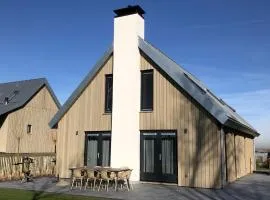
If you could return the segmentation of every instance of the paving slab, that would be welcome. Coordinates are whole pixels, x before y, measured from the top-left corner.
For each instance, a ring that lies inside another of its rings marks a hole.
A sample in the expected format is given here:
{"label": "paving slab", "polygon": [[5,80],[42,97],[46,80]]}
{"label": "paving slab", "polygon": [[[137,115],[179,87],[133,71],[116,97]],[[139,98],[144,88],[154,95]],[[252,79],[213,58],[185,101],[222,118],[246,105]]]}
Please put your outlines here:
{"label": "paving slab", "polygon": [[36,191],[38,196],[45,192],[64,193],[66,194],[79,195],[103,197],[118,199],[137,200],[141,199],[150,200],[162,200],[166,199],[175,200],[244,200],[252,200],[256,199],[265,200],[270,200],[270,176],[263,174],[253,174],[248,176],[247,176],[240,179],[235,182],[228,185],[222,189],[206,189],[182,187],[179,187],[175,185],[153,184],[147,183],[139,183],[133,184],[135,190],[131,191],[122,190],[116,192],[111,189],[109,192],[103,191],[93,191],[89,189],[81,191],[77,188],[70,190],[68,186],[57,186],[55,179],[47,177],[37,178],[33,182],[25,183],[20,183],[20,181],[12,181],[0,182],[0,188],[12,188],[30,190]]}

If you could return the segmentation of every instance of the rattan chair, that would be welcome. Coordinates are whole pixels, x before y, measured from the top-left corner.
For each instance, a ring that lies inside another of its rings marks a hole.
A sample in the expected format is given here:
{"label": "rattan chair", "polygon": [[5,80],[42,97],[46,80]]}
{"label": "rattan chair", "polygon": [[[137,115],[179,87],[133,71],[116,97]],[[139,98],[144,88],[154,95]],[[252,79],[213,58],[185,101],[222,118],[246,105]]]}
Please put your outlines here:
{"label": "rattan chair", "polygon": [[122,190],[125,185],[126,187],[129,191],[129,188],[127,182],[127,177],[126,179],[127,176],[126,171],[122,171],[118,172],[117,182],[117,186],[118,184]]}
{"label": "rattan chair", "polygon": [[86,171],[87,176],[86,178],[85,189],[85,191],[90,181],[90,189],[91,187],[94,191],[95,187],[95,186],[97,178],[94,170],[89,169],[87,170]]}
{"label": "rattan chair", "polygon": [[118,184],[116,185],[120,185],[120,186],[122,190],[125,185],[127,187],[125,188],[129,191],[131,189],[133,189],[132,184],[131,186],[130,178],[132,170],[128,169],[130,170],[125,170],[118,172],[118,176],[117,178]]}
{"label": "rattan chair", "polygon": [[108,170],[104,169],[103,168],[100,172],[100,176],[98,180],[99,180],[99,185],[98,190],[99,192],[102,184],[103,182],[106,190],[107,192],[108,190],[108,189],[110,181],[114,181],[112,180],[116,181],[116,176],[109,176],[113,173],[110,173],[110,175],[108,175]]}
{"label": "rattan chair", "polygon": [[111,184],[114,184],[114,188],[116,192],[117,186],[117,176],[115,172],[110,172],[110,179],[112,180],[109,180],[113,183]]}
{"label": "rattan chair", "polygon": [[131,172],[132,174],[132,169],[130,169],[126,171],[126,178],[129,189],[133,190],[133,188],[132,184],[130,180]]}
{"label": "rattan chair", "polygon": [[80,190],[82,189],[83,181],[84,177],[85,178],[83,170],[78,169],[74,169],[73,172],[71,187],[70,189],[73,189],[75,182],[76,184],[76,188],[78,185],[78,180],[80,183]]}

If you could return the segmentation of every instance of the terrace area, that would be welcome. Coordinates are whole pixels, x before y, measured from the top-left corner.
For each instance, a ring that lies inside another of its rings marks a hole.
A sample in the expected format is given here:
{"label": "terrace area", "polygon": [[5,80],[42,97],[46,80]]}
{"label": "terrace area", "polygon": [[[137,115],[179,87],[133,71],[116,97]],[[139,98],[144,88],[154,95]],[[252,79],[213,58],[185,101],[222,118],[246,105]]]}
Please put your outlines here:
{"label": "terrace area", "polygon": [[[144,183],[137,183],[133,184],[134,189],[130,191],[125,190],[115,191],[110,187],[108,192],[104,189],[100,191],[94,191],[89,188],[87,190],[76,188],[70,191],[70,186],[57,186],[55,178],[48,177],[36,178],[34,182],[20,183],[20,181],[8,181],[0,183],[0,188],[1,192],[4,188],[15,189],[21,189],[29,191],[32,191],[33,199],[50,199],[45,197],[53,197],[53,195],[62,194],[70,196],[77,195],[88,197],[101,198],[136,200],[141,199],[150,200],[154,199],[159,200],[167,199],[176,200],[192,200],[199,199],[204,200],[208,199],[227,200],[238,200],[243,199],[248,200],[255,199],[259,199],[263,200],[270,199],[270,176],[263,174],[253,174],[242,178],[233,183],[228,185],[222,190],[179,187],[175,185],[156,184]],[[5,198],[1,194],[0,192],[0,200]]]}

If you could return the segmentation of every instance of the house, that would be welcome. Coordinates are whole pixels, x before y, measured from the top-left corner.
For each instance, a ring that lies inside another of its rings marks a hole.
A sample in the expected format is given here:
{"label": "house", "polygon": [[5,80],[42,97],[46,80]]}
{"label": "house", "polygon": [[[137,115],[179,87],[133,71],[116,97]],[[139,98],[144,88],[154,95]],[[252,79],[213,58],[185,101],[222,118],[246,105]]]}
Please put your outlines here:
{"label": "house", "polygon": [[4,83],[0,83],[0,152],[5,153],[46,153],[55,152],[55,135],[53,135],[55,131],[50,129],[48,123],[60,107],[60,105],[53,91],[45,78],[36,79]]}
{"label": "house", "polygon": [[260,148],[256,148],[255,150],[255,154],[256,160],[258,163],[262,163],[266,161],[270,158],[270,149]]}
{"label": "house", "polygon": [[70,178],[69,168],[86,165],[90,166],[99,165],[116,167],[127,166],[133,169],[132,176],[132,181],[143,181],[176,183],[180,186],[211,188],[220,188],[226,184],[253,171],[254,159],[254,137],[259,136],[258,132],[222,100],[217,97],[200,81],[144,39],[144,10],[139,6],[128,6],[130,7],[115,10],[113,46],[106,52],[80,84],[49,123],[51,127],[57,129],[57,172],[60,178]]}

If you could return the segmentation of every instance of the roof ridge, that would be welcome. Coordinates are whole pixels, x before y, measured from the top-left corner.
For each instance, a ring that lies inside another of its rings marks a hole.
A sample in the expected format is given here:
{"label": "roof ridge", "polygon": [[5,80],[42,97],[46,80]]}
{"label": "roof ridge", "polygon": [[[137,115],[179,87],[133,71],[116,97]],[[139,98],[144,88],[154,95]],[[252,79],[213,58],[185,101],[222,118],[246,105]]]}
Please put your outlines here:
{"label": "roof ridge", "polygon": [[0,85],[9,84],[15,83],[19,83],[31,81],[44,80],[44,81],[48,80],[44,77],[42,77],[40,78],[26,79],[25,80],[13,81],[6,82],[0,83]]}
{"label": "roof ridge", "polygon": [[[54,101],[58,108],[61,106],[58,100],[51,87],[46,78],[37,78],[35,79],[31,79],[16,81],[4,83],[0,84],[0,91],[1,91],[0,95],[1,99],[8,97],[9,99],[12,95],[12,101],[15,100],[14,102],[11,102],[7,104],[3,105],[3,103],[0,103],[0,115],[12,112],[14,110],[20,108],[25,105],[28,101],[30,99],[38,92],[41,88],[46,87],[51,95]],[[15,93],[16,92],[16,96],[13,96]]]}

